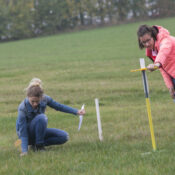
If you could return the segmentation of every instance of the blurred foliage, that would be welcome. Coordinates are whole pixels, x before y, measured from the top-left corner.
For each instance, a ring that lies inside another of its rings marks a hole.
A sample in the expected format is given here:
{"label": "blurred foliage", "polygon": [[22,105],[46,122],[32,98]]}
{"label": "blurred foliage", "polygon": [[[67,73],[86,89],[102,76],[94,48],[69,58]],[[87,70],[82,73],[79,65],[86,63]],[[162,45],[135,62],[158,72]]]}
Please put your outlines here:
{"label": "blurred foliage", "polygon": [[117,24],[123,22],[129,22],[135,20],[140,20],[152,18],[166,17],[175,15],[175,0],[111,0],[64,0],[66,1],[58,0],[54,0],[50,1],[46,0],[1,0],[0,3],[0,40],[2,41],[15,40],[32,37],[37,37],[37,36],[54,34],[60,32],[71,29],[85,27],[102,25],[111,24]]}

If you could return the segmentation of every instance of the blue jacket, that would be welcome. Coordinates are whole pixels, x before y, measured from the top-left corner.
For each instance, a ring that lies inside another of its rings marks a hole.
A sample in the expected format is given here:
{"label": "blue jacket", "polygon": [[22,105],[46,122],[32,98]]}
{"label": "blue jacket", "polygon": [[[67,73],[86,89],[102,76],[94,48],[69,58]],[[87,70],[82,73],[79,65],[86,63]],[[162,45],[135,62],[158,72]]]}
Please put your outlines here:
{"label": "blue jacket", "polygon": [[69,113],[76,115],[78,111],[77,109],[61,104],[55,101],[50,97],[46,95],[44,95],[37,109],[33,109],[29,102],[28,98],[24,99],[24,101],[22,101],[18,108],[18,117],[16,123],[16,129],[18,137],[22,140],[22,152],[27,152],[28,148],[28,132],[27,127],[35,116],[39,114],[44,114],[46,109],[47,105],[52,108],[58,111]]}

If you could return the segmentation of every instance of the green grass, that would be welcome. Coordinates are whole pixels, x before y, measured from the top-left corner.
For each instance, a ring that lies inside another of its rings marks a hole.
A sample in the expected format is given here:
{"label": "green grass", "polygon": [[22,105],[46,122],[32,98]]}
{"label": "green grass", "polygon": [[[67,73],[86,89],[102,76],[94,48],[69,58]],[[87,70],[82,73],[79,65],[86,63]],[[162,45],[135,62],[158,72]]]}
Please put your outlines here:
{"label": "green grass", "polygon": [[[46,174],[53,175],[57,174],[62,175],[140,175],[173,175],[175,171],[174,161],[175,145],[174,133],[175,129],[174,116],[174,104],[170,98],[159,71],[147,74],[149,82],[152,113],[157,147],[157,151],[152,153],[152,147],[142,82],[140,73],[130,73],[131,69],[139,68],[139,58],[145,57],[144,52],[139,50],[137,43],[136,30],[143,23],[139,23],[129,24],[73,33],[69,33],[60,35],[0,44],[0,136],[0,174],[5,175],[13,174],[22,175],[41,175]],[[86,113],[80,132],[77,132],[78,124],[78,118],[69,114],[61,113],[48,108],[46,113],[49,119],[49,127],[56,127],[67,131],[70,136],[69,142],[61,146],[56,146],[48,147],[46,152],[42,153],[34,153],[30,151],[27,157],[19,157],[19,151],[14,146],[14,142],[17,138],[15,131],[15,123],[17,115],[17,108],[20,102],[24,99],[25,95],[23,91],[33,77],[38,77],[44,82],[45,93],[49,95],[61,103],[69,105],[76,108],[80,108],[83,103],[85,103]],[[99,97],[100,103],[100,109],[104,141],[100,142],[98,137],[95,106],[94,99]],[[146,24],[153,25],[162,25],[168,29],[175,36],[175,17],[161,20],[147,21]],[[148,152],[152,154],[143,154]],[[149,63],[148,59],[145,63]]]}

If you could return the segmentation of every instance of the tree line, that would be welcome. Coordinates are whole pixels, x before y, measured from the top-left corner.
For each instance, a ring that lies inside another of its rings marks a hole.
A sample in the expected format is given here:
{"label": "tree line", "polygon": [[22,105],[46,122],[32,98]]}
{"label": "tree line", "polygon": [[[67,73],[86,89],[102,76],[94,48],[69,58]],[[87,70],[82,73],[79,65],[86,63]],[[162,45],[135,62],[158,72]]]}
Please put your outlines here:
{"label": "tree line", "polygon": [[133,21],[144,19],[174,16],[175,14],[175,0],[0,0],[0,41],[16,40],[21,39],[53,34],[61,32],[67,30],[71,30],[77,28],[110,24],[117,24],[123,22]]}

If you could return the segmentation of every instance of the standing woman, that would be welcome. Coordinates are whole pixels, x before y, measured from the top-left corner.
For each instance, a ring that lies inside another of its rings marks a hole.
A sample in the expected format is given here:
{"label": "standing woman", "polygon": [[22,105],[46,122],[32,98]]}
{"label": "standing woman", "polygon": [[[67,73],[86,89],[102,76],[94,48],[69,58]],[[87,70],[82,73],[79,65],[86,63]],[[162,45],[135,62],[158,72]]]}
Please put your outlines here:
{"label": "standing woman", "polygon": [[150,58],[153,62],[153,64],[149,64],[147,67],[149,71],[154,71],[156,67],[159,68],[163,78],[166,85],[169,90],[170,95],[174,100],[175,98],[175,37],[171,36],[168,30],[160,26],[153,26],[141,25],[138,29],[137,34],[138,38],[138,42],[140,49],[146,48],[146,56]]}
{"label": "standing woman", "polygon": [[61,104],[55,101],[50,97],[44,94],[44,93],[41,80],[37,78],[33,78],[26,89],[27,97],[21,103],[18,108],[18,117],[16,123],[16,129],[18,137],[22,140],[21,146],[22,150],[21,156],[26,155],[28,151],[28,145],[31,145],[34,150],[45,150],[44,146],[55,145],[57,145],[65,143],[68,139],[68,133],[62,130],[53,128],[47,128],[47,117],[44,113],[47,106],[48,106],[58,111],[69,113],[76,115],[83,115],[85,114],[85,110],[78,110],[74,108]]}

